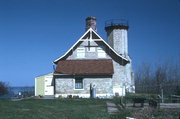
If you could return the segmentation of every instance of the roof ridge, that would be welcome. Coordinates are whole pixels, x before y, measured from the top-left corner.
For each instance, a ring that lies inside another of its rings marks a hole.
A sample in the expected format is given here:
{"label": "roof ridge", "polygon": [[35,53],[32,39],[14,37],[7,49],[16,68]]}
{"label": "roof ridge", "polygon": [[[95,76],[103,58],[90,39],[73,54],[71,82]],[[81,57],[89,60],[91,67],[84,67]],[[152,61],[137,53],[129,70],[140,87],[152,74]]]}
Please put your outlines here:
{"label": "roof ridge", "polygon": [[61,60],[64,61],[75,61],[73,60],[81,61],[94,60],[113,60],[111,59],[69,59],[67,60]]}

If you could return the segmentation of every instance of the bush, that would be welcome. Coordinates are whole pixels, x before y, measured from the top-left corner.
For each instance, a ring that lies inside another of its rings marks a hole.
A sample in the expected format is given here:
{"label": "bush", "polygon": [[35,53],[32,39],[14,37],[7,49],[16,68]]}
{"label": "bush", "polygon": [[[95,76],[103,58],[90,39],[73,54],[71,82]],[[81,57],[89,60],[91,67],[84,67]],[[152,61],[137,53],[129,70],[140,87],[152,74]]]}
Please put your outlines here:
{"label": "bush", "polygon": [[113,97],[112,101],[116,104],[120,104],[121,102],[121,97],[115,97],[117,96]]}
{"label": "bush", "polygon": [[175,95],[180,95],[180,86],[176,86],[175,93]]}
{"label": "bush", "polygon": [[126,103],[132,103],[133,101],[133,99],[137,98],[144,99],[148,99],[146,100],[151,99],[157,99],[158,96],[155,94],[139,94],[131,93],[127,93],[125,97]]}
{"label": "bush", "polygon": [[0,81],[0,95],[3,95],[8,94],[8,84],[4,82]]}

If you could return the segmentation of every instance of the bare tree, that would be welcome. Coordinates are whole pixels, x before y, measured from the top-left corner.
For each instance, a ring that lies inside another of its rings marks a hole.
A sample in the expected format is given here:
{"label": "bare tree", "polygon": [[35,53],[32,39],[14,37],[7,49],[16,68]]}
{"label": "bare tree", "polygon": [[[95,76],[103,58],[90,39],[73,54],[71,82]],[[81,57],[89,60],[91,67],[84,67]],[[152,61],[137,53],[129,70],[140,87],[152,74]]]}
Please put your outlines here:
{"label": "bare tree", "polygon": [[152,72],[152,65],[147,63],[143,63],[139,68],[137,72],[136,73],[135,81],[136,91],[138,93],[146,93],[150,92],[152,84],[153,84],[152,79],[153,79],[152,75],[153,77]]}
{"label": "bare tree", "polygon": [[151,93],[160,94],[163,89],[163,91],[165,94],[170,95],[175,94],[179,94],[180,86],[180,62],[166,61],[165,61],[158,64],[152,65],[153,64],[143,63],[142,64],[136,72],[135,75],[135,79],[136,93]]}
{"label": "bare tree", "polygon": [[155,71],[155,75],[156,85],[155,83],[156,87],[155,87],[158,94],[160,94],[162,89],[163,89],[164,85],[166,82],[165,81],[167,77],[167,72],[166,74],[167,67],[163,65],[159,65],[159,67],[158,65]]}

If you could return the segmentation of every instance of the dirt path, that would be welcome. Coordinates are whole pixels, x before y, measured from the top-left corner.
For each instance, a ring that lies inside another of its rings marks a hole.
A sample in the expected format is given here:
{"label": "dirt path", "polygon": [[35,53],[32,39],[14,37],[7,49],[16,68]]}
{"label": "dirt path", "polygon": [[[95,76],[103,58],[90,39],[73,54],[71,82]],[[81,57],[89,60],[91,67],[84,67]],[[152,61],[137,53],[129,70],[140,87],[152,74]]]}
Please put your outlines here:
{"label": "dirt path", "polygon": [[179,108],[180,110],[180,103],[160,103],[160,108]]}
{"label": "dirt path", "polygon": [[114,103],[110,102],[106,102],[107,106],[108,113],[111,114],[115,114],[119,112],[118,108]]}

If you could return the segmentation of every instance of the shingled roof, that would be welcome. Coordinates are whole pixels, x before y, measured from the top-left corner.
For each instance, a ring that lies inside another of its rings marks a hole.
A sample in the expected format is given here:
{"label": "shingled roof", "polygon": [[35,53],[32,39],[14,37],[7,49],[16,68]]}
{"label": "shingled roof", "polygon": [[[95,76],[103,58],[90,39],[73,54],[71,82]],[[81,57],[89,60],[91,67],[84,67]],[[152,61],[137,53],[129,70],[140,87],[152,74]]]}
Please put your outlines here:
{"label": "shingled roof", "polygon": [[61,74],[95,74],[93,75],[100,74],[113,74],[114,72],[113,67],[112,60],[107,60],[107,59],[105,60],[67,60],[59,61],[54,73]]}

